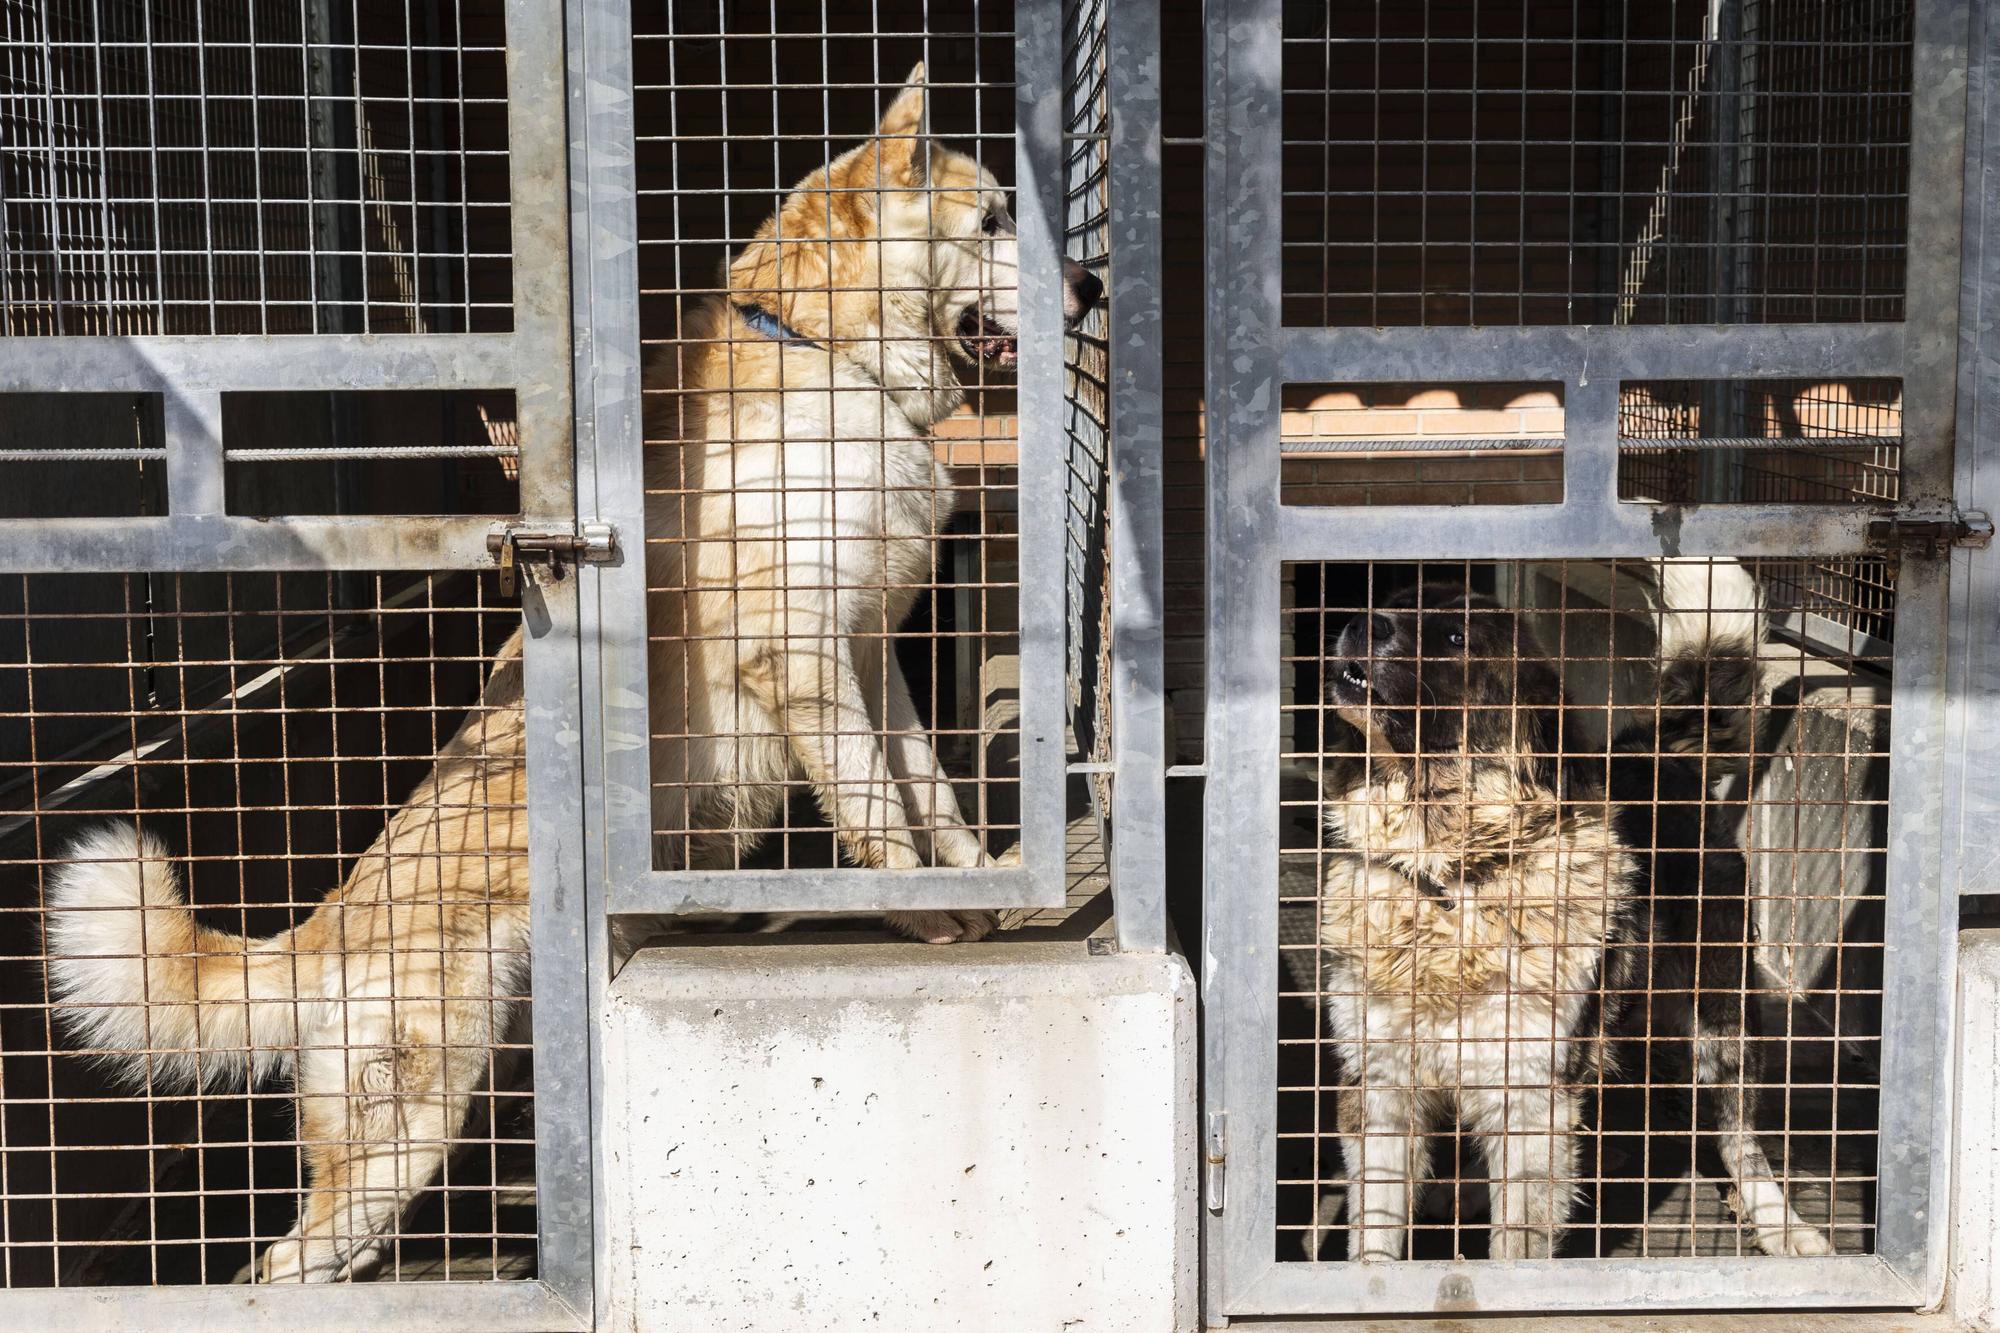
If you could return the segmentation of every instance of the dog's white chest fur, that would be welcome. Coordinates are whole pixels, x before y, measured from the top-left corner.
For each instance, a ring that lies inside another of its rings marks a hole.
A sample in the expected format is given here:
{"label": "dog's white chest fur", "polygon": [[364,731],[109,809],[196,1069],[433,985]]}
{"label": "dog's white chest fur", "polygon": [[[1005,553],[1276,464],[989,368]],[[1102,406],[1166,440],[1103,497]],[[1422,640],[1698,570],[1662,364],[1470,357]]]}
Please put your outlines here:
{"label": "dog's white chest fur", "polygon": [[[708,489],[727,490],[737,542],[763,535],[783,542],[782,558],[796,588],[818,586],[835,592],[834,617],[844,632],[882,632],[899,626],[919,588],[932,582],[934,539],[951,521],[955,494],[928,438],[882,387],[843,367],[821,388],[792,388],[739,405],[730,437],[709,441],[704,480]],[[808,353],[787,358],[787,368],[815,359]]]}

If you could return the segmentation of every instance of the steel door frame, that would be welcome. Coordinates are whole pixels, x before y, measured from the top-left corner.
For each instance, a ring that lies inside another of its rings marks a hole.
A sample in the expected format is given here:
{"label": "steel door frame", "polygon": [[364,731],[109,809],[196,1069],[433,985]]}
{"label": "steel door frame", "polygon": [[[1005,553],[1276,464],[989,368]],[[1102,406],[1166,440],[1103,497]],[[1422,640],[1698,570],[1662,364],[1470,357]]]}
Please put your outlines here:
{"label": "steel door frame", "polygon": [[[28,337],[0,339],[0,393],[114,391],[162,395],[169,512],[152,518],[0,520],[0,573],[465,570],[489,568],[490,517],[239,517],[225,514],[222,394],[251,390],[512,389],[517,397],[522,522],[566,525],[576,518],[572,429],[568,180],[563,109],[566,83],[564,8],[544,0],[506,0],[514,332],[502,334],[268,335]],[[529,784],[538,1270],[536,1280],[229,1286],[40,1288],[0,1291],[0,1310],[21,1326],[251,1328],[277,1325],[545,1330],[590,1328],[593,1293],[590,997],[582,855],[577,580],[525,580],[522,596]]]}
{"label": "steel door frame", "polygon": [[1058,906],[1065,897],[1064,605],[1061,412],[1064,394],[1061,255],[1063,203],[1063,54],[1061,0],[1020,0],[1016,7],[1017,222],[1021,273],[1019,347],[1020,790],[1022,865],[1013,867],[882,870],[842,867],[766,870],[657,870],[652,861],[641,401],[634,111],[630,0],[586,0],[570,7],[606,34],[586,47],[580,81],[588,106],[574,150],[590,245],[578,253],[579,295],[579,473],[582,508],[621,533],[619,558],[583,572],[589,823],[605,909],[612,914],[672,914],[699,911],[870,911]]}
{"label": "steel door frame", "polygon": [[[1651,555],[1834,556],[1865,553],[1867,511],[1764,505],[1671,509],[1618,501],[1617,399],[1621,378],[1900,376],[1905,386],[1904,513],[1943,516],[1952,502],[1969,8],[1967,0],[1917,0],[1906,323],[1732,327],[1284,328],[1279,317],[1282,0],[1210,0],[1207,21],[1207,414],[1209,474],[1208,756],[1204,878],[1205,1126],[1226,1170],[1209,1173],[1206,1303],[1211,1318],[1292,1313],[1417,1313],[1446,1307],[1486,1311],[1929,1305],[1941,1298],[1944,1277],[1955,897],[1941,879],[1946,790],[1947,561],[1906,558],[1899,584],[1891,747],[1882,1087],[1876,1255],[1866,1257],[1603,1260],[1395,1264],[1279,1263],[1275,1258],[1280,575],[1284,561],[1603,558]],[[1289,508],[1279,505],[1279,402],[1283,383],[1429,380],[1562,382],[1566,414],[1564,502],[1548,506]]]}

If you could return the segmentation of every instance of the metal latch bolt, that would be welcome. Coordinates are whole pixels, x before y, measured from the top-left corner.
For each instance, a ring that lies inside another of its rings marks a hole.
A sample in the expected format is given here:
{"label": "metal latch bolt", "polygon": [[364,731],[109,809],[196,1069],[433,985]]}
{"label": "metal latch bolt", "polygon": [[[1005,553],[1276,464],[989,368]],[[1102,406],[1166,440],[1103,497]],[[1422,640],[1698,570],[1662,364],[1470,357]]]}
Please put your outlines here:
{"label": "metal latch bolt", "polygon": [[1954,547],[1984,549],[1991,545],[1994,533],[1993,521],[1984,511],[1955,511],[1948,517],[1922,517],[1914,515],[1890,515],[1871,520],[1866,528],[1869,543],[1874,549],[1919,554],[1939,559]]}
{"label": "metal latch bolt", "polygon": [[616,552],[616,533],[610,524],[586,523],[574,531],[556,527],[534,527],[516,524],[498,525],[488,532],[487,548],[499,567],[499,592],[502,597],[512,597],[518,592],[518,567],[521,562],[532,561],[547,563],[556,577],[560,578],[561,558],[597,563],[609,562]]}

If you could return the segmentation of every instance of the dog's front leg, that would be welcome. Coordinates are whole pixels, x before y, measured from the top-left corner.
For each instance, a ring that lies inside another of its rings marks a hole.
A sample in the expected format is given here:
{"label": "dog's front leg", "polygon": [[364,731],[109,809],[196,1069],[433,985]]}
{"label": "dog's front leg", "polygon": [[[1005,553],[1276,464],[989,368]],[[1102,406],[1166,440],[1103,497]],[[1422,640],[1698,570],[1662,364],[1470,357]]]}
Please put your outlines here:
{"label": "dog's front leg", "polygon": [[783,670],[783,721],[789,740],[842,844],[860,865],[896,869],[916,868],[920,863],[902,794],[891,773],[882,737],[870,716],[861,678],[845,638],[833,636],[797,641],[787,654]]}
{"label": "dog's front leg", "polygon": [[1350,1229],[1349,1258],[1367,1261],[1392,1260],[1403,1257],[1414,1191],[1427,1169],[1427,1154],[1417,1119],[1417,1107],[1407,1088],[1365,1086],[1341,1091],[1339,1107],[1343,1147],[1348,1176],[1347,1211]]}
{"label": "dog's front leg", "polygon": [[1490,1257],[1497,1259],[1550,1258],[1560,1228],[1567,1219],[1577,1182],[1577,1141],[1572,1129],[1577,1113],[1574,1095],[1545,1087],[1513,1087],[1496,1094],[1504,1101],[1496,1116],[1479,1116],[1479,1120],[1499,1120],[1484,1136],[1484,1150],[1488,1165],[1491,1224]]}
{"label": "dog's front leg", "polygon": [[882,685],[886,702],[886,725],[892,767],[908,787],[918,826],[930,832],[938,861],[947,866],[969,868],[992,864],[978,837],[966,827],[952,785],[936,753],[931,735],[918,713],[904,672],[892,654],[886,654]]}

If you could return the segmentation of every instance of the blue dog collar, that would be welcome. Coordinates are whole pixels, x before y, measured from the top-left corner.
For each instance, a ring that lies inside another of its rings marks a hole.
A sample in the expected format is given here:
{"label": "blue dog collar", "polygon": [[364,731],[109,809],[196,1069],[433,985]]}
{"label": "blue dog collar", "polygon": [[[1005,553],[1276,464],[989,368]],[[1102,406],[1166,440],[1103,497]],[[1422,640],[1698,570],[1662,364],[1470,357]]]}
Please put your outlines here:
{"label": "blue dog collar", "polygon": [[762,307],[754,304],[739,304],[736,308],[738,313],[751,328],[765,337],[784,343],[794,343],[816,348],[820,347],[819,343],[797,332]]}

